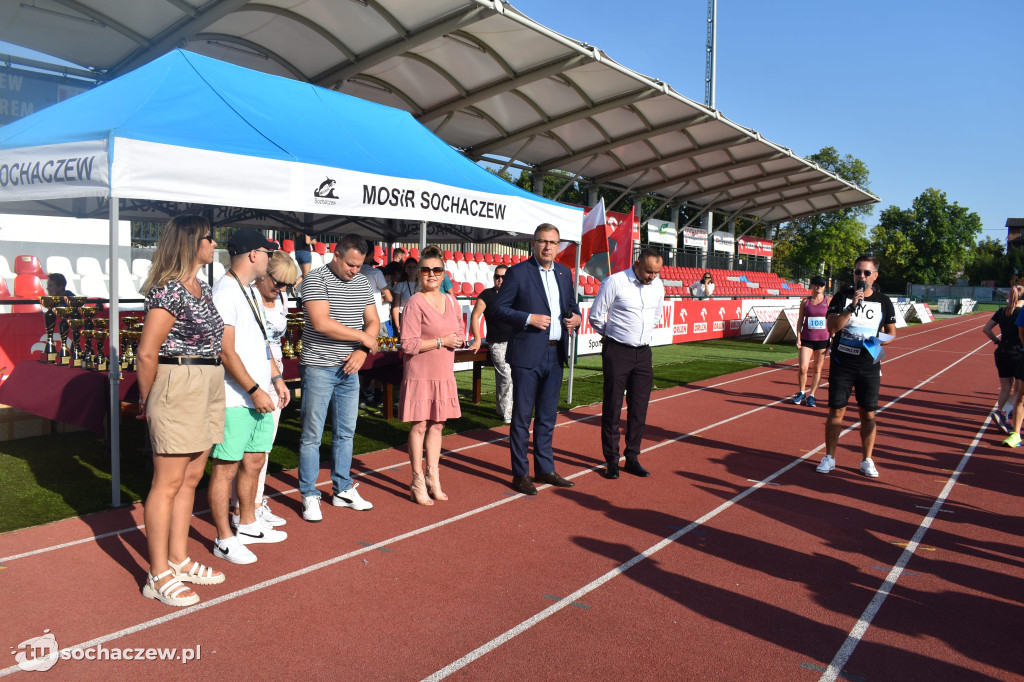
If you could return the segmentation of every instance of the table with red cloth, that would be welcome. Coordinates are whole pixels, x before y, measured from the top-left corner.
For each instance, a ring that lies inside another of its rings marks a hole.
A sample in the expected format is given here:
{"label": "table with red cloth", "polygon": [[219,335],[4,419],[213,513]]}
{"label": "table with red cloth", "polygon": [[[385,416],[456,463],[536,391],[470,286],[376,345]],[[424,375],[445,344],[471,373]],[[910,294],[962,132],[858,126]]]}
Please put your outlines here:
{"label": "table with red cloth", "polygon": [[[372,379],[379,379],[383,385],[383,417],[389,421],[395,417],[395,387],[401,384],[403,372],[403,353],[399,351],[387,351],[368,355],[360,371]],[[473,362],[473,402],[479,404],[482,399],[482,367],[489,362],[489,355],[486,346],[475,352],[464,349],[455,351],[455,363]],[[287,382],[299,379],[298,359],[283,359],[283,376]]]}
{"label": "table with red cloth", "polygon": [[[33,360],[26,360],[16,364],[14,369],[0,388],[0,403],[33,414],[49,419],[78,426],[104,435],[108,421],[110,381],[107,372],[92,371]],[[120,402],[138,402],[138,390],[135,372],[124,371],[118,387]]]}

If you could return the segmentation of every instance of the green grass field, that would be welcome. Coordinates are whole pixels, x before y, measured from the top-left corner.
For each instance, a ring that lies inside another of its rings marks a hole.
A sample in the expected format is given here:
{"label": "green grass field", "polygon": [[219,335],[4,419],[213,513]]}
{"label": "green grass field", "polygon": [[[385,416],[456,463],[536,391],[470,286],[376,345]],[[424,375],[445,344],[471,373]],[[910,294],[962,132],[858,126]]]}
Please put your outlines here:
{"label": "green grass field", "polygon": [[[101,440],[89,431],[0,442],[0,533],[106,509],[110,499],[109,461]],[[797,354],[792,344],[768,347],[755,340],[718,340],[653,348],[655,388],[667,388],[793,358]],[[146,432],[141,422],[125,418],[121,431],[121,500],[131,502],[145,498],[151,481],[150,455],[145,449]],[[471,372],[460,372],[457,377],[462,401],[463,416],[446,424],[446,434],[503,425],[494,410],[493,372],[486,367],[483,373],[483,402],[477,406],[471,402]],[[408,424],[394,420],[385,422],[379,410],[363,409],[360,414],[354,446],[355,455],[403,445],[407,439]],[[268,470],[272,473],[297,467],[300,429],[299,403],[296,399],[284,412]],[[573,405],[583,405],[600,402],[602,394],[600,356],[587,356],[577,362]],[[569,409],[564,384],[561,409]],[[324,434],[324,445],[330,444],[330,431]]]}

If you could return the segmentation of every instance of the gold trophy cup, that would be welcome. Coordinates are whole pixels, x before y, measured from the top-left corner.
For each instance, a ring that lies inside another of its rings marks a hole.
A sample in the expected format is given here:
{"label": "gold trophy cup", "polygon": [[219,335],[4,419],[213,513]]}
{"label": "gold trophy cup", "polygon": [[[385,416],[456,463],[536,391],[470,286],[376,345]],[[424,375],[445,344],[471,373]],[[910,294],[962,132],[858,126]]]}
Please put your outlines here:
{"label": "gold trophy cup", "polygon": [[56,345],[53,337],[57,320],[57,315],[54,309],[61,303],[61,297],[57,296],[44,296],[40,298],[40,303],[45,310],[44,320],[47,336],[46,346],[43,355],[43,361],[50,363],[57,363],[57,358]]}
{"label": "gold trophy cup", "polygon": [[[107,359],[104,350],[104,345],[108,336],[108,330],[104,328],[93,330],[93,336],[96,340],[97,344],[97,353],[95,357],[95,370],[102,372],[107,371]],[[102,321],[106,322],[106,320],[97,320],[97,322]]]}
{"label": "gold trophy cup", "polygon": [[[81,331],[81,336],[84,341],[84,347],[81,358],[81,365],[83,369],[91,370],[94,369],[93,362],[94,355],[92,342],[94,330],[86,328]],[[89,321],[86,317],[83,324],[88,324]]]}
{"label": "gold trophy cup", "polygon": [[74,312],[73,308],[69,306],[57,306],[53,310],[61,317],[58,328],[61,341],[61,347],[58,364],[66,366],[70,364],[70,348],[68,340],[70,329],[68,322],[69,319]]}
{"label": "gold trophy cup", "polygon": [[78,317],[73,317],[67,320],[72,333],[71,348],[70,365],[74,367],[82,367],[82,352],[80,346],[81,336],[85,323],[85,319]]}

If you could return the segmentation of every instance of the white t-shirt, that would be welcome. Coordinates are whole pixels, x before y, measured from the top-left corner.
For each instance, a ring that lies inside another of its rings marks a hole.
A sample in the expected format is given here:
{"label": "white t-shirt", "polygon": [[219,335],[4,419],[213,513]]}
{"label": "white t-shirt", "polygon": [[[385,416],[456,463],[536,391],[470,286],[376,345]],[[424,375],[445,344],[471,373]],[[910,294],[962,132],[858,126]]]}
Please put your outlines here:
{"label": "white t-shirt", "polygon": [[[262,387],[270,385],[271,370],[267,344],[253,311],[260,316],[260,320],[266,328],[263,304],[259,293],[253,286],[243,287],[232,275],[225,275],[213,286],[213,297],[215,305],[225,324],[234,327],[234,349],[253,380]],[[247,392],[248,386],[241,388],[229,373],[225,371],[225,407],[244,407],[255,408],[252,398]]]}
{"label": "white t-shirt", "polygon": [[383,289],[389,288],[386,279],[381,271],[373,266],[364,263],[361,267],[360,274],[364,275],[368,280],[375,303],[382,328],[385,321],[390,320],[390,316],[391,304],[383,302],[381,293]]}

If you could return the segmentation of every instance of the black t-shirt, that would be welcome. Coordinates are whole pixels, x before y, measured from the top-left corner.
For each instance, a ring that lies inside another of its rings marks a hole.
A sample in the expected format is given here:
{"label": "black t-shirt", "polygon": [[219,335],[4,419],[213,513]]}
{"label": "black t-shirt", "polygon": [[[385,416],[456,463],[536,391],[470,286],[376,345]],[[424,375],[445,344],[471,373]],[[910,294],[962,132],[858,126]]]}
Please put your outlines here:
{"label": "black t-shirt", "polygon": [[479,299],[483,301],[485,305],[484,315],[487,328],[486,339],[488,343],[503,343],[508,342],[512,332],[512,326],[499,320],[497,317],[493,317],[487,314],[487,308],[493,308],[498,291],[493,287],[484,290],[479,296]]}
{"label": "black t-shirt", "polygon": [[1001,338],[998,346],[998,350],[1006,353],[1019,353],[1023,350],[1019,338],[1017,321],[1019,310],[1015,310],[1010,315],[1006,315],[1005,308],[999,308],[991,319],[996,322],[1000,329]]}
{"label": "black t-shirt", "polygon": [[[863,342],[866,338],[876,336],[885,326],[896,322],[895,309],[889,297],[877,291],[873,291],[871,295],[866,297],[850,317],[845,327],[839,330],[833,337],[832,350],[833,360],[848,366],[868,366],[876,361],[864,348]],[[854,298],[855,290],[851,287],[836,294],[832,299],[828,308],[827,315],[841,314]]]}

